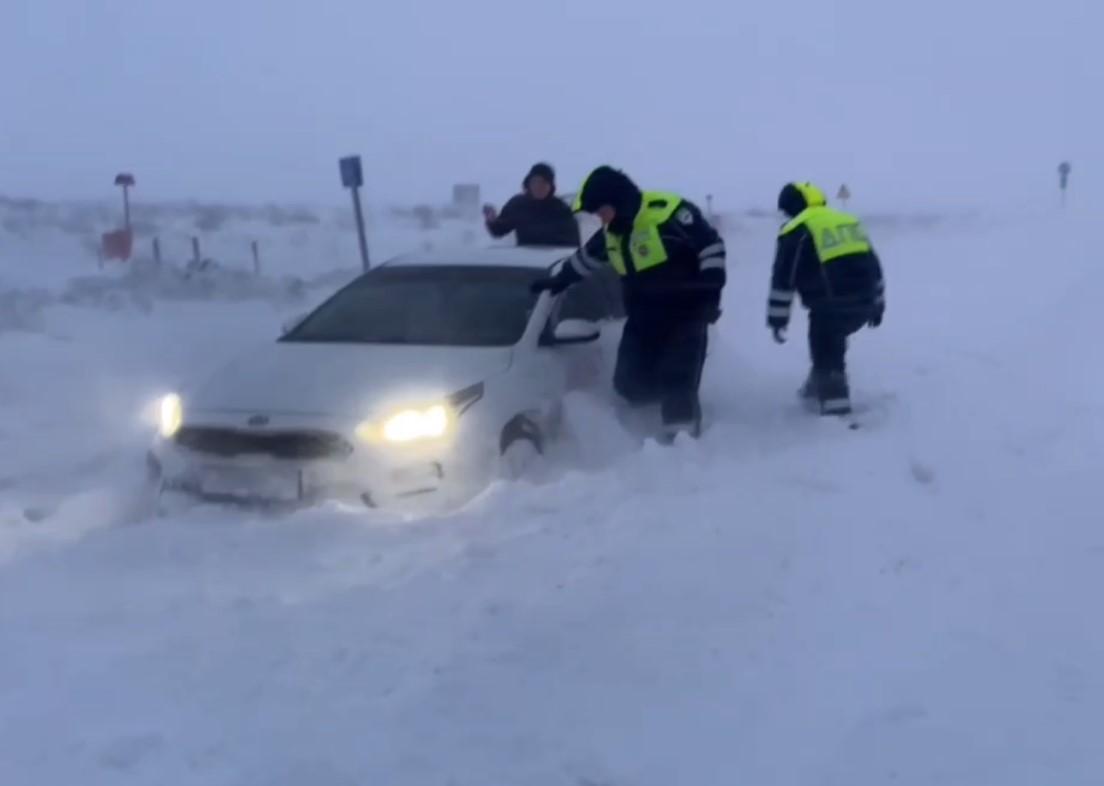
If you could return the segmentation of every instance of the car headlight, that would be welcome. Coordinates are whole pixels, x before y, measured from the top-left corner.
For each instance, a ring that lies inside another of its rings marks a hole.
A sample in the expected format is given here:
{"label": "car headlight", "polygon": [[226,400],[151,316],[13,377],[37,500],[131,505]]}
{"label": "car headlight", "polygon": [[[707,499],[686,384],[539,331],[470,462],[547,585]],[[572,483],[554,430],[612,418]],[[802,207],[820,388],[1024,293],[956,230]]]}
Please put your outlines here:
{"label": "car headlight", "polygon": [[393,443],[406,443],[422,440],[442,438],[448,433],[452,425],[453,417],[449,407],[443,403],[421,408],[411,408],[400,411],[387,418],[380,423],[368,422],[361,423],[357,428],[357,436],[367,441],[376,441],[380,440]]}
{"label": "car headlight", "polygon": [[163,438],[170,439],[178,432],[183,422],[183,402],[178,394],[168,394],[161,399],[159,410],[159,432]]}

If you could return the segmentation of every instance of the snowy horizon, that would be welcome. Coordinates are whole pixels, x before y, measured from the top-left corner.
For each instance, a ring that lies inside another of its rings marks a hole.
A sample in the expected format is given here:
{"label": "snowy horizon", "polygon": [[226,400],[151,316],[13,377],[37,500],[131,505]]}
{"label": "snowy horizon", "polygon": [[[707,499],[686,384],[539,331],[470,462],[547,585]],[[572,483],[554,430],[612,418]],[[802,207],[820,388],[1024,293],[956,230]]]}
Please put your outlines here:
{"label": "snowy horizon", "polygon": [[22,76],[0,84],[0,102],[10,110],[0,128],[0,191],[52,199],[105,195],[116,171],[133,171],[143,198],[342,203],[335,160],[352,152],[364,155],[368,199],[423,203],[440,197],[455,182],[480,182],[488,199],[499,203],[515,191],[530,163],[546,159],[557,165],[562,190],[573,190],[590,168],[604,162],[622,167],[644,186],[708,195],[731,207],[771,203],[784,181],[807,178],[834,190],[845,181],[858,198],[889,210],[1046,204],[1056,195],[1058,162],[1073,162],[1073,189],[1087,200],[1099,193],[1104,112],[1092,99],[1104,66],[1094,36],[1104,24],[1104,8],[1086,0],[1004,6],[936,0],[916,7],[868,0],[802,1],[748,8],[712,0],[684,3],[658,26],[647,10],[623,0],[594,4],[576,0],[541,9],[498,0],[385,6],[337,0],[311,6],[243,0],[232,4],[201,0],[182,6],[133,2],[90,6],[79,0],[13,0],[0,9],[0,66]]}

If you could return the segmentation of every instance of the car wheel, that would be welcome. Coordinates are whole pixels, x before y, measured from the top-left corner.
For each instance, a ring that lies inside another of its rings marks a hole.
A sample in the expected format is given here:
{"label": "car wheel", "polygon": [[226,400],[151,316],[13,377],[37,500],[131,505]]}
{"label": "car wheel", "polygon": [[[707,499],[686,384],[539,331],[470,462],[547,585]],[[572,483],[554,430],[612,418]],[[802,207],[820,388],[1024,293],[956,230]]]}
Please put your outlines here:
{"label": "car wheel", "polygon": [[519,415],[509,422],[503,430],[500,443],[499,475],[505,479],[514,480],[520,479],[543,455],[543,439],[539,429],[529,418]]}

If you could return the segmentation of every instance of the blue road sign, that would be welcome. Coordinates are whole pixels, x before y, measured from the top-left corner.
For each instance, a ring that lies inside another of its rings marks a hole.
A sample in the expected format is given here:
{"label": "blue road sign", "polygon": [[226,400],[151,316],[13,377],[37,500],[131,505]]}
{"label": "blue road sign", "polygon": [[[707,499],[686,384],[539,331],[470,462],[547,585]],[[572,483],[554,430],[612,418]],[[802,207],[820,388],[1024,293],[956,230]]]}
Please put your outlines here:
{"label": "blue road sign", "polygon": [[359,188],[363,186],[363,176],[360,156],[354,155],[339,159],[339,166],[342,184],[351,191],[358,237],[362,266],[366,273],[369,269],[369,261],[364,221],[359,192]]}
{"label": "blue road sign", "polygon": [[340,173],[343,186],[349,188],[358,188],[363,186],[363,178],[361,160],[359,156],[350,156],[339,159],[339,163]]}

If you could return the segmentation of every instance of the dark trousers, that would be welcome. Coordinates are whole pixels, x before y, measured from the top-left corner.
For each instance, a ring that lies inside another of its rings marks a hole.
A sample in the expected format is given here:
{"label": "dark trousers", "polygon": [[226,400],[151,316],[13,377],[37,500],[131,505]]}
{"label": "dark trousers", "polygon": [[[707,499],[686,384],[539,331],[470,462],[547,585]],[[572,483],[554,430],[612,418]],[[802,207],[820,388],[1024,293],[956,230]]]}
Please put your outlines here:
{"label": "dark trousers", "polygon": [[626,322],[619,347],[613,383],[616,391],[632,404],[660,403],[663,422],[668,425],[691,424],[696,428],[700,425],[700,407],[698,391],[707,348],[708,324],[698,319],[646,319],[630,316]]}
{"label": "dark trousers", "polygon": [[869,319],[869,313],[841,312],[825,309],[813,309],[809,315],[809,347],[814,371],[823,372],[846,372],[845,358],[849,336],[861,329]]}

